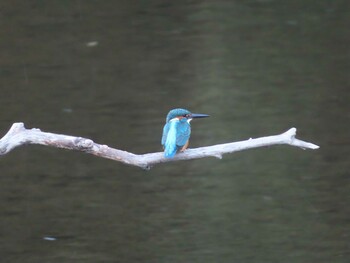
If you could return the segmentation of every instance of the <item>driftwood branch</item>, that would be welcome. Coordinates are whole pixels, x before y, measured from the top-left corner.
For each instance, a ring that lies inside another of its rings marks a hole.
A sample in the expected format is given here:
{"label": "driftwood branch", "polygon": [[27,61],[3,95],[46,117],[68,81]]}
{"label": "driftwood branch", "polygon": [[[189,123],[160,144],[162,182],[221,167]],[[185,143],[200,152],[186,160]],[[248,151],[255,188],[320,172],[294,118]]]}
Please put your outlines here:
{"label": "driftwood branch", "polygon": [[241,141],[191,149],[187,149],[185,152],[176,154],[175,158],[165,158],[162,152],[143,154],[136,154],[112,148],[106,145],[97,144],[90,139],[65,135],[43,132],[39,129],[26,129],[23,123],[14,123],[8,132],[0,141],[0,155],[5,155],[15,148],[22,145],[29,144],[37,144],[54,147],[80,151],[87,153],[121,162],[126,164],[140,167],[144,169],[150,169],[154,164],[176,161],[202,158],[211,156],[221,159],[223,154],[235,152],[253,148],[275,145],[285,144],[298,147],[304,149],[318,149],[319,146],[295,138],[296,132],[296,128],[292,128],[282,134]]}

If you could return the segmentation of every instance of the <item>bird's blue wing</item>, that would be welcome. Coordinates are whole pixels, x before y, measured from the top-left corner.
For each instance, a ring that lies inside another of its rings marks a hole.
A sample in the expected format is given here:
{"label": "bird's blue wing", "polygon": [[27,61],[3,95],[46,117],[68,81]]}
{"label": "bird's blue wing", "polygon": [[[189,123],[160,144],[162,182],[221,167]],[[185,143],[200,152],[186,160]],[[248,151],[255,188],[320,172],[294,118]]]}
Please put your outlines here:
{"label": "bird's blue wing", "polygon": [[164,126],[163,131],[161,142],[161,145],[165,146],[166,139],[169,131],[169,123],[168,123]]}
{"label": "bird's blue wing", "polygon": [[164,126],[162,140],[162,144],[164,147],[164,151],[165,157],[170,158],[171,158],[176,155],[177,149],[177,144],[176,146],[177,138],[177,132],[176,130],[178,122],[172,121],[173,122],[169,122]]}
{"label": "bird's blue wing", "polygon": [[176,145],[180,147],[184,146],[186,144],[190,137],[191,129],[190,124],[187,122],[183,123],[180,123],[177,128]]}

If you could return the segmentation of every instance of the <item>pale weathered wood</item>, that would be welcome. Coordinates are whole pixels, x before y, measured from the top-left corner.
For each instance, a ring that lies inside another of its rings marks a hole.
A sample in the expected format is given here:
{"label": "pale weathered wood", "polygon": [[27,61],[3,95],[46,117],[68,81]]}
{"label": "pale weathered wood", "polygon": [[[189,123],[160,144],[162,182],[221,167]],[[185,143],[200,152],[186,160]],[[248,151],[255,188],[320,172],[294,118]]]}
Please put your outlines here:
{"label": "pale weathered wood", "polygon": [[39,129],[26,129],[23,123],[14,123],[8,132],[0,141],[0,155],[5,155],[15,148],[22,145],[29,144],[37,144],[54,147],[80,151],[121,162],[127,164],[137,166],[145,169],[149,169],[156,164],[174,161],[195,159],[213,156],[211,157],[221,158],[223,154],[235,152],[253,148],[275,145],[285,144],[298,147],[304,149],[318,149],[319,146],[295,138],[296,132],[296,128],[292,128],[281,134],[242,141],[216,145],[191,149],[187,149],[185,152],[176,154],[174,158],[165,158],[162,152],[143,154],[135,154],[112,148],[106,145],[97,144],[90,139],[65,135],[43,132]]}

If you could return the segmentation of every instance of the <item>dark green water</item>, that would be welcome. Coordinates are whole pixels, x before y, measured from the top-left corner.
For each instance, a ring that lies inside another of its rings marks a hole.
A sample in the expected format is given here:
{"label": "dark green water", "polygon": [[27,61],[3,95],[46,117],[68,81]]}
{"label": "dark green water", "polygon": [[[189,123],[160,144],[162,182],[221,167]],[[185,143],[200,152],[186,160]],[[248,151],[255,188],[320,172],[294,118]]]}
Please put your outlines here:
{"label": "dark green water", "polygon": [[350,262],[350,256],[350,149],[350,81],[349,77],[350,9],[348,0],[293,1],[254,0],[236,1],[5,1],[1,2],[0,47],[0,133],[5,134],[13,122],[22,121],[29,128],[36,127],[46,131],[86,137],[103,144],[137,153],[160,151],[160,139],[165,117],[169,109],[181,106],[196,112],[211,114],[211,118],[193,121],[191,147],[208,145],[280,133],[292,127],[298,127],[298,137],[322,146],[318,151],[306,151],[286,146],[256,149],[225,156],[223,160],[205,159],[160,165],[147,172],[115,162],[76,152],[38,146],[28,146],[19,148],[0,159],[0,262],[260,262]]}

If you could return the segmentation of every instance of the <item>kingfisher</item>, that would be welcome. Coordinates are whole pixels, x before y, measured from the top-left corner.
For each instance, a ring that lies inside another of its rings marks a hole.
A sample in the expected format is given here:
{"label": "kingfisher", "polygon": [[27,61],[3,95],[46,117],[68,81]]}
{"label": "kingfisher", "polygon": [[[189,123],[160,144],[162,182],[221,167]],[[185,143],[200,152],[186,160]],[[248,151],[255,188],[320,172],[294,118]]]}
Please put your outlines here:
{"label": "kingfisher", "polygon": [[190,121],[195,118],[204,118],[210,116],[206,114],[200,114],[192,113],[185,109],[180,108],[176,108],[169,111],[166,118],[166,123],[163,129],[163,133],[161,143],[164,148],[164,156],[167,158],[172,158],[175,156],[176,152],[180,150],[181,152],[185,151],[189,144],[189,140],[191,131]]}

